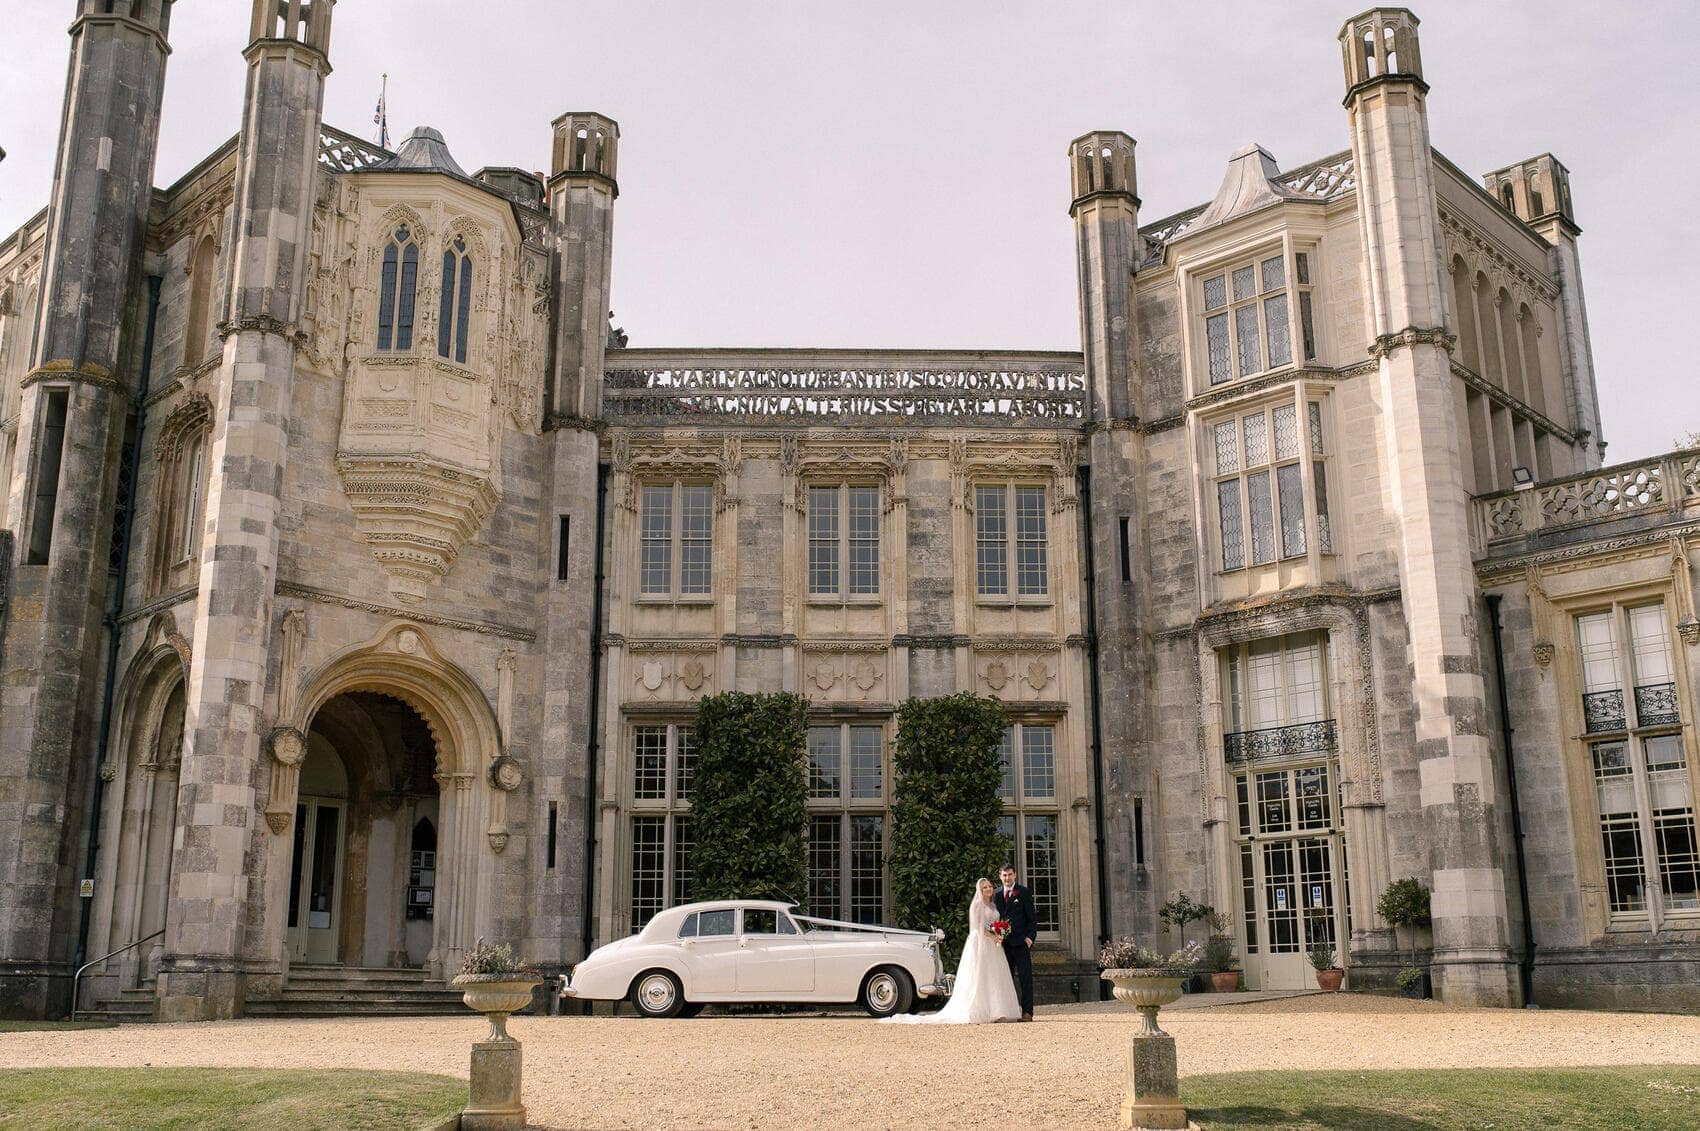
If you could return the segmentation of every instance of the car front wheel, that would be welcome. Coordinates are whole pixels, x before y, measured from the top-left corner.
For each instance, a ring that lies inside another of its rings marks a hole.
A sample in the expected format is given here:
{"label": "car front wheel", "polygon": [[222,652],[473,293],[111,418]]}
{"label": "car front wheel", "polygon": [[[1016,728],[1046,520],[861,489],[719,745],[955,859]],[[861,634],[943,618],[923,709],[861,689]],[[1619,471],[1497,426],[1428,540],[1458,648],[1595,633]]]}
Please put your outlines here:
{"label": "car front wheel", "polygon": [[679,1014],[685,1003],[680,982],[676,976],[666,970],[651,970],[640,975],[634,982],[631,990],[630,999],[634,1007],[641,1016],[648,1018],[670,1018]]}
{"label": "car front wheel", "polygon": [[907,1011],[914,999],[914,985],[908,974],[900,969],[889,967],[880,967],[871,972],[864,981],[861,996],[861,1005],[874,1018],[883,1018]]}

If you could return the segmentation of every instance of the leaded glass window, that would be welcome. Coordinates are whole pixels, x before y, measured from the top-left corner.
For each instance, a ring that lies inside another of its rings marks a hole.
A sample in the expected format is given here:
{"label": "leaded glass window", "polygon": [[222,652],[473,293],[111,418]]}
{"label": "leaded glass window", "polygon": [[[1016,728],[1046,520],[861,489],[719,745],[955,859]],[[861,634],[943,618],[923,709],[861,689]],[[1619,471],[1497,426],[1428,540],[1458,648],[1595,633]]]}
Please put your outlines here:
{"label": "leaded glass window", "polygon": [[712,593],[713,507],[713,488],[706,484],[677,482],[643,485],[640,494],[640,595],[647,597],[705,597]]}
{"label": "leaded glass window", "polygon": [[809,591],[811,598],[867,598],[879,595],[879,564],[881,493],[879,487],[856,485],[811,486],[808,491]]}
{"label": "leaded glass window", "polygon": [[439,304],[438,337],[438,357],[451,358],[458,364],[466,364],[471,304],[473,268],[472,261],[463,236],[456,234],[443,254],[442,285]]}
{"label": "leaded glass window", "polygon": [[[1294,257],[1296,283],[1290,282],[1285,254],[1265,256],[1202,279],[1201,289],[1207,376],[1211,386],[1291,364],[1294,360],[1294,334],[1298,333],[1306,361],[1316,358],[1316,336],[1314,330],[1309,252],[1297,252]],[[1299,326],[1294,331],[1292,294],[1298,294]]]}
{"label": "leaded glass window", "polygon": [[814,914],[866,923],[883,922],[886,897],[884,842],[886,807],[884,730],[879,726],[828,723],[809,726],[807,736],[809,767],[809,908]]}
{"label": "leaded glass window", "polygon": [[689,803],[696,748],[692,728],[675,724],[645,723],[631,727],[629,800],[631,811],[629,826],[629,906],[632,930],[640,929],[658,911],[690,900],[692,835],[689,817]]}
{"label": "leaded glass window", "polygon": [[1060,879],[1059,827],[1056,743],[1058,729],[1051,723],[1017,722],[1004,732],[998,751],[1002,778],[1000,793],[1006,811],[1000,831],[1006,842],[1006,858],[1017,862],[1021,881],[1033,890],[1041,932],[1059,931]]}
{"label": "leaded glass window", "polygon": [[1676,688],[1676,672],[1664,602],[1617,606],[1575,617],[1581,685],[1582,717],[1593,780],[1603,874],[1609,910],[1613,918],[1658,930],[1673,921],[1700,916],[1700,850],[1697,846],[1694,793],[1690,781]]}
{"label": "leaded glass window", "polygon": [[[999,485],[978,484],[975,488],[976,572],[977,594],[982,598],[1042,599],[1048,596],[1048,512],[1046,487],[1038,485]],[[1010,589],[1010,561],[1014,560],[1015,585],[1013,595]]]}
{"label": "leaded glass window", "polygon": [[1303,416],[1294,402],[1278,403],[1208,425],[1215,466],[1217,529],[1221,568],[1228,571],[1306,555],[1310,534],[1307,511],[1306,462],[1309,468],[1315,504],[1317,549],[1331,554],[1332,539],[1328,521],[1326,461],[1320,401],[1307,401]]}
{"label": "leaded glass window", "polygon": [[404,223],[394,230],[384,250],[380,275],[380,292],[378,308],[376,348],[381,351],[409,351],[412,347],[419,253],[418,245],[409,226]]}

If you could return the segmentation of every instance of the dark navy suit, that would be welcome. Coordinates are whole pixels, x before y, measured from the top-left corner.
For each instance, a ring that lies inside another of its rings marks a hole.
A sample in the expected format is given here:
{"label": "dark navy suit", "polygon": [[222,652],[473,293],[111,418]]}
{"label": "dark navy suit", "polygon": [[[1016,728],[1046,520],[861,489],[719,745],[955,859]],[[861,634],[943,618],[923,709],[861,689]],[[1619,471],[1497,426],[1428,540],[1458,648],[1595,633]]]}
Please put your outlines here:
{"label": "dark navy suit", "polygon": [[1011,930],[1003,942],[1004,952],[1015,982],[1021,1010],[1025,1016],[1033,1013],[1033,981],[1031,951],[1031,942],[1036,938],[1037,924],[1035,907],[1030,889],[1017,883],[1008,897],[1000,883],[994,894],[994,901],[1000,916],[1010,922]]}

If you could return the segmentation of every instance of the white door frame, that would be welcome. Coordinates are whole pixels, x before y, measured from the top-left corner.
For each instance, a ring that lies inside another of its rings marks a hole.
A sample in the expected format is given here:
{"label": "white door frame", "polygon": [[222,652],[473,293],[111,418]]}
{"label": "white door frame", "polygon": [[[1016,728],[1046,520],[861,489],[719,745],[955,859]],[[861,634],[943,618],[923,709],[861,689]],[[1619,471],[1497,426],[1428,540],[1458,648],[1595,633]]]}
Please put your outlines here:
{"label": "white door frame", "polygon": [[[302,835],[300,861],[292,861],[291,883],[298,892],[296,924],[287,925],[290,961],[308,964],[333,964],[339,962],[340,903],[343,891],[348,808],[346,799],[305,796],[297,798],[296,816]],[[328,904],[328,920],[323,927],[312,926],[311,879],[315,869],[319,813],[334,809],[337,813],[331,892]]]}

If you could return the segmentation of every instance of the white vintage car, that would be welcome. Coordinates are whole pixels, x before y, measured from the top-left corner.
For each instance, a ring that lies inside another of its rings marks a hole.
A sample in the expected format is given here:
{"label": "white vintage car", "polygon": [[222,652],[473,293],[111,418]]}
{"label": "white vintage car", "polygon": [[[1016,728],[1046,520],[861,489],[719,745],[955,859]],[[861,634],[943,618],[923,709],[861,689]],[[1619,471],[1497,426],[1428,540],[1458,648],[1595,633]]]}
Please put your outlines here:
{"label": "white vintage car", "polygon": [[950,993],[937,948],[943,931],[927,933],[817,919],[797,914],[793,904],[754,900],[692,903],[660,912],[637,934],[599,947],[573,968],[563,996],[584,1000],[630,1000],[641,1016],[657,1018],[697,1015],[709,1003],[858,1003],[876,1018],[909,1010],[916,998]]}

